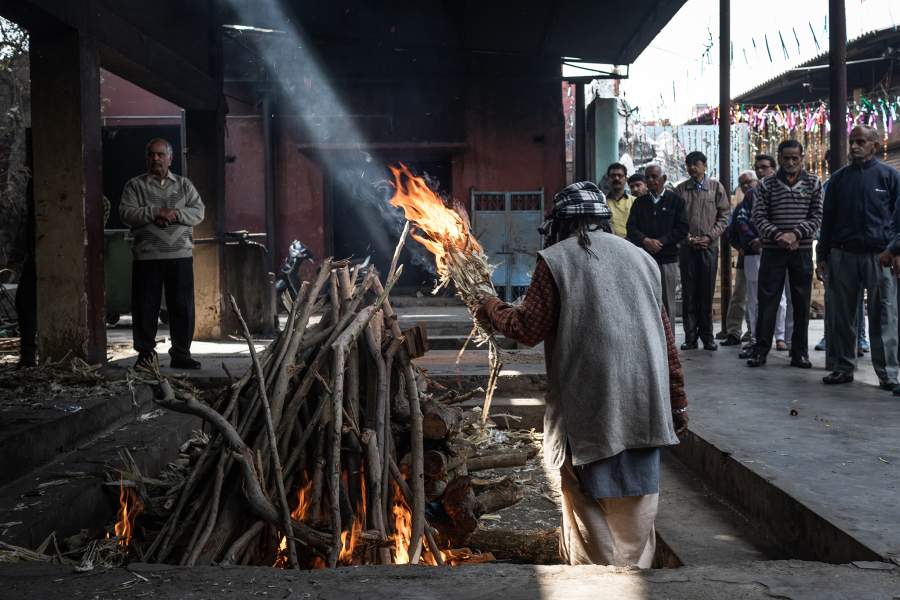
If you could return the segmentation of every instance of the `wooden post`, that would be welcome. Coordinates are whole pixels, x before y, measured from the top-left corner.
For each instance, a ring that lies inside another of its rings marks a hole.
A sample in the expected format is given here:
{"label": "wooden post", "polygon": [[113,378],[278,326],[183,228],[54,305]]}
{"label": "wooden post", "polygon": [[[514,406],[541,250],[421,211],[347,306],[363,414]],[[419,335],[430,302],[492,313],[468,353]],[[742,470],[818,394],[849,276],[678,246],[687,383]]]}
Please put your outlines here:
{"label": "wooden post", "polygon": [[[730,73],[731,63],[730,48],[731,44],[730,25],[730,0],[720,0],[720,89],[719,112],[719,179],[730,198],[732,184],[730,180],[731,168],[731,126]],[[722,330],[726,331],[727,314],[732,292],[731,247],[723,235],[720,242],[720,259],[721,263],[720,276],[721,285],[720,299],[721,321]]]}
{"label": "wooden post", "polygon": [[195,302],[196,323],[194,337],[200,339],[215,339],[221,337],[225,320],[224,299],[228,291],[224,289],[224,247],[222,243],[225,215],[224,139],[225,125],[225,101],[222,92],[223,72],[223,56],[220,14],[214,11],[209,20],[209,64],[218,88],[218,105],[214,108],[186,107],[184,122],[186,146],[186,173],[198,191],[205,205],[205,220],[195,227],[194,238],[218,240],[213,243],[198,244],[194,250]]}
{"label": "wooden post", "polygon": [[106,362],[105,293],[103,251],[104,242],[99,65],[98,50],[93,41],[72,28],[55,28],[33,28],[30,39],[36,235],[35,247],[37,280],[38,345],[41,361],[56,360],[66,355],[81,357],[92,363]]}
{"label": "wooden post", "polygon": [[829,50],[830,94],[830,154],[829,169],[832,174],[846,164],[848,149],[847,142],[848,136],[846,119],[847,107],[847,94],[846,47],[847,41],[845,0],[829,0],[829,33],[830,39]]}

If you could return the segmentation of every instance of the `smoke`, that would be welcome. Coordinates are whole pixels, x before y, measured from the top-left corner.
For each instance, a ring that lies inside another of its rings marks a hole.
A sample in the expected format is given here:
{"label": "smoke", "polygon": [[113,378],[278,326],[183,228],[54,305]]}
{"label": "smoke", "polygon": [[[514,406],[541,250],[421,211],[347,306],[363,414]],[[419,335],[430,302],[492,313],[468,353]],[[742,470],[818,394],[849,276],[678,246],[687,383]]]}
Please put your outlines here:
{"label": "smoke", "polygon": [[[393,207],[388,203],[394,191],[385,164],[380,158],[364,150],[366,141],[357,125],[359,115],[355,115],[341,98],[299,23],[290,12],[286,11],[279,0],[227,0],[239,21],[236,26],[230,26],[241,45],[250,46],[264,65],[269,80],[280,88],[280,103],[289,107],[291,113],[297,116],[310,142],[317,145],[338,144],[344,151],[322,151],[317,158],[333,176],[342,193],[356,202],[364,202],[376,209],[383,223],[364,222],[364,226],[377,249],[391,253],[405,221],[402,210]],[[434,274],[435,268],[432,256],[417,242],[409,238],[406,247],[412,263]]]}

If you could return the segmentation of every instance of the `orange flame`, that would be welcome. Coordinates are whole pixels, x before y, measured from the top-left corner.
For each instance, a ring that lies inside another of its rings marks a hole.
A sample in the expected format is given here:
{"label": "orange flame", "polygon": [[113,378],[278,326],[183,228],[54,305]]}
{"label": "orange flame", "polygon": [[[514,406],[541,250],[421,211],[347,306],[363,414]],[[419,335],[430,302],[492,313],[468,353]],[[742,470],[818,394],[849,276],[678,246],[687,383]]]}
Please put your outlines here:
{"label": "orange flame", "polygon": [[[353,561],[354,553],[361,542],[367,518],[365,501],[366,497],[366,489],[365,474],[363,470],[360,471],[361,489],[361,496],[362,500],[358,503],[349,533],[346,531],[342,532],[341,538],[342,548],[339,555],[339,563],[346,565],[351,565]],[[349,477],[345,470],[344,475],[345,479]]]}
{"label": "orange flame", "polygon": [[120,479],[120,486],[119,507],[117,517],[117,521],[114,526],[114,531],[120,547],[127,548],[130,544],[134,531],[134,522],[136,518],[143,510],[143,505],[135,491],[129,487],[125,487],[123,479]]}
{"label": "orange flame", "polygon": [[394,535],[392,536],[394,547],[394,560],[395,564],[410,564],[409,550],[412,530],[412,514],[410,509],[403,496],[398,484],[394,481],[393,485],[394,493],[394,500],[392,510],[394,517]]}
{"label": "orange flame", "polygon": [[428,249],[435,257],[438,273],[443,276],[448,274],[448,254],[451,249],[462,251],[481,253],[482,248],[472,234],[467,220],[454,210],[444,205],[443,200],[429,188],[425,180],[412,174],[406,166],[401,163],[399,167],[389,166],[394,178],[395,193],[390,202],[392,206],[403,208],[407,219],[417,227],[420,233],[411,233],[412,237]]}
{"label": "orange flame", "polygon": [[[311,504],[311,498],[310,498],[313,482],[311,479],[297,491],[298,502],[296,507],[291,514],[292,519],[304,522],[308,515]],[[272,567],[284,568],[288,565],[287,546],[287,538],[282,536],[276,554],[276,559]]]}

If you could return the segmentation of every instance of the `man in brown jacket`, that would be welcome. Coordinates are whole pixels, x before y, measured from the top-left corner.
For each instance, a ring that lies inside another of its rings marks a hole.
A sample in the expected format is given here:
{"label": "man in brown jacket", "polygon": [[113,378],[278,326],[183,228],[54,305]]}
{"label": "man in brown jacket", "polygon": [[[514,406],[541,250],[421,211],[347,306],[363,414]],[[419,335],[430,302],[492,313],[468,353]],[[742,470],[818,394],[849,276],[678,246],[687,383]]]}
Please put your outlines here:
{"label": "man in brown jacket", "polygon": [[728,193],[720,182],[706,176],[707,158],[702,152],[694,151],[686,155],[686,168],[691,177],[677,186],[676,193],[684,199],[689,223],[689,236],[680,249],[679,260],[682,288],[682,312],[685,341],[681,347],[682,351],[698,348],[698,337],[706,350],[717,350],[714,338],[712,319],[712,305],[716,281],[719,239],[726,226],[731,207]]}

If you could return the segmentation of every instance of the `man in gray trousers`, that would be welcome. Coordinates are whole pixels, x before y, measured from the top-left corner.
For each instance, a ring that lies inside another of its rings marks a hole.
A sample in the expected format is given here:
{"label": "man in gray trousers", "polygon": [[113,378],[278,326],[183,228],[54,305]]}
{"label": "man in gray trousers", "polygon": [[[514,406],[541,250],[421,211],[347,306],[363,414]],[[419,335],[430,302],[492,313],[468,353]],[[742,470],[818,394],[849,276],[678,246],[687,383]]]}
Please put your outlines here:
{"label": "man in gray trousers", "polygon": [[824,202],[817,271],[825,273],[827,301],[826,322],[828,359],[834,370],[822,380],[826,384],[839,384],[852,382],[857,359],[857,308],[862,289],[867,290],[871,357],[882,390],[897,389],[898,363],[897,283],[893,270],[894,254],[900,243],[900,172],[874,159],[878,144],[877,131],[867,126],[856,126],[849,136],[850,165],[836,171],[830,179]]}

